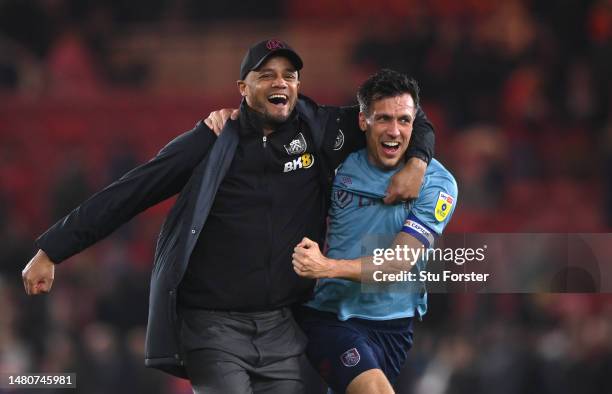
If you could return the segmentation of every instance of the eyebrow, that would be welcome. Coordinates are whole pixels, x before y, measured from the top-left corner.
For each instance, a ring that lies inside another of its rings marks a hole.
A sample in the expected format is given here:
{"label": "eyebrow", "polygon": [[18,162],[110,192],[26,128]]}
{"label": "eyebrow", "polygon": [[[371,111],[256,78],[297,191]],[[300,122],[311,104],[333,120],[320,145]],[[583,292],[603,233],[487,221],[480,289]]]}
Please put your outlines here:
{"label": "eyebrow", "polygon": [[[375,115],[375,118],[381,118],[383,117],[393,119],[391,118],[395,118],[390,114],[386,113],[379,113]],[[397,117],[400,119],[404,118],[408,118],[411,121],[415,120],[414,119],[412,115],[408,114],[404,114]]]}

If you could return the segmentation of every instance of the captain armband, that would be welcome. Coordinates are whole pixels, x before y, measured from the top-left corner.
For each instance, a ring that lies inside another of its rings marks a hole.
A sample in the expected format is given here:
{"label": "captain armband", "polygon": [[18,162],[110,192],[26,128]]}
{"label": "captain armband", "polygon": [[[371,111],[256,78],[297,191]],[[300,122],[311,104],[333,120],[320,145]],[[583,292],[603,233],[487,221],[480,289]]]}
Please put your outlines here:
{"label": "captain armband", "polygon": [[422,243],[426,249],[432,247],[434,243],[435,239],[435,233],[413,215],[409,215],[404,224],[401,231],[410,235],[414,237]]}

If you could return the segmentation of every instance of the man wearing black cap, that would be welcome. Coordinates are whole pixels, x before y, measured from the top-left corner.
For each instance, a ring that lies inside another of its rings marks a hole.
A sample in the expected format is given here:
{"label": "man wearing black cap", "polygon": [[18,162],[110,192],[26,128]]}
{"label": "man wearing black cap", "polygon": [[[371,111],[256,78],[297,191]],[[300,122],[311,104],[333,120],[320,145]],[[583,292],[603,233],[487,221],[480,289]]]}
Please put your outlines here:
{"label": "man wearing black cap", "polygon": [[[48,293],[53,282],[55,265],[93,244],[145,209],[175,194],[180,193],[161,230],[157,245],[152,275],[145,355],[145,365],[190,379],[195,393],[301,393],[304,387],[300,366],[305,340],[292,317],[289,307],[308,298],[314,283],[295,274],[291,262],[292,249],[304,237],[322,242],[331,179],[335,168],[352,152],[366,145],[357,123],[358,108],[323,107],[298,94],[301,59],[285,42],[267,39],[250,48],[241,65],[238,87],[243,98],[238,121],[230,120],[218,135],[203,122],[169,143],[150,161],[134,169],[86,201],[35,240],[39,250],[22,272],[27,294]],[[390,199],[410,197],[411,192],[399,189],[422,175],[433,150],[433,130],[420,110],[416,118],[406,166],[394,179]]]}

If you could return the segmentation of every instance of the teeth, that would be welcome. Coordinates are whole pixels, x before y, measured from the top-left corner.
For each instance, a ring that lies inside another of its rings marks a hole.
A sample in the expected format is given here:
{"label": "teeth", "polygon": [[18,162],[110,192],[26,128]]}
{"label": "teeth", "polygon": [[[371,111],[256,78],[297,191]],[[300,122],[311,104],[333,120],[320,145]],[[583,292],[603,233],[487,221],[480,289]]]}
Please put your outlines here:
{"label": "teeth", "polygon": [[392,147],[397,147],[399,146],[399,142],[382,142],[383,147],[384,146],[394,148]]}
{"label": "teeth", "polygon": [[282,94],[273,94],[269,96],[268,97],[268,101],[273,104],[276,105],[280,104],[284,105],[287,104],[288,100],[287,96]]}

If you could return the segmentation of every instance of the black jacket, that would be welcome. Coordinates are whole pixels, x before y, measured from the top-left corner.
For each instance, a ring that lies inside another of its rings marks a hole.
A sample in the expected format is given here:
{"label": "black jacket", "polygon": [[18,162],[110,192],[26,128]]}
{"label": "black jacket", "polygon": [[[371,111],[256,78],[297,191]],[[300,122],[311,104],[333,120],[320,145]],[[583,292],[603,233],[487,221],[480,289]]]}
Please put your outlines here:
{"label": "black jacket", "polygon": [[[179,192],[179,196],[163,224],[158,239],[151,279],[148,322],[145,351],[145,365],[158,368],[174,375],[185,377],[178,338],[176,305],[177,289],[185,273],[190,256],[213,203],[217,189],[231,164],[239,138],[240,122],[229,120],[218,139],[201,121],[192,130],[174,139],[149,162],[132,170],[120,179],[90,198],[53,226],[36,240],[37,246],[48,254],[52,261],[59,263],[101,239],[143,210]],[[328,190],[333,176],[333,171],[349,153],[365,146],[365,141],[358,129],[356,107],[332,107],[320,106],[301,95],[295,110],[308,125],[320,155],[325,158],[325,165],[320,170],[320,181]],[[432,156],[434,141],[433,128],[419,108],[407,156],[421,157],[428,161]]]}

